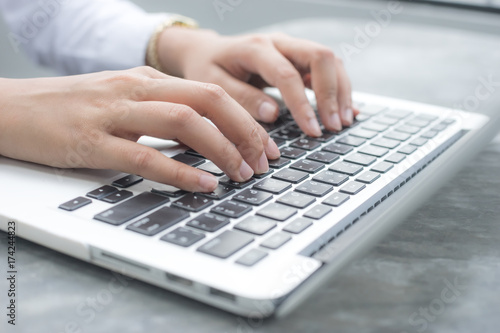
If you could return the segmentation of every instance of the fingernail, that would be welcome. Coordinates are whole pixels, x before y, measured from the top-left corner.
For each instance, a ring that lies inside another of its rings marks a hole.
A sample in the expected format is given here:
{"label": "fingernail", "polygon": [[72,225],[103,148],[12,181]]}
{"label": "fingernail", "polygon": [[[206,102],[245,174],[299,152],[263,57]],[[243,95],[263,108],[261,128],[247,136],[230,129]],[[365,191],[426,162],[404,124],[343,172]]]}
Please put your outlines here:
{"label": "fingernail", "polygon": [[275,159],[279,158],[281,154],[277,145],[273,139],[269,138],[267,146],[267,151],[270,156],[269,155],[269,159]]}
{"label": "fingernail", "polygon": [[259,160],[258,164],[258,168],[257,172],[260,174],[268,172],[269,169],[267,156],[266,156],[265,152],[263,152]]}
{"label": "fingernail", "polygon": [[211,192],[215,190],[215,189],[218,185],[218,182],[217,177],[203,173],[200,176],[199,180],[199,184],[202,189],[203,192]]}
{"label": "fingernail", "polygon": [[274,120],[276,112],[276,106],[266,101],[261,104],[258,113],[261,121],[270,122]]}
{"label": "fingernail", "polygon": [[240,171],[240,177],[244,180],[248,180],[254,173],[251,167],[244,161],[242,161],[239,171]]}
{"label": "fingernail", "polygon": [[316,118],[311,118],[309,121],[309,129],[314,136],[321,136],[322,134],[322,132],[318,122]]}
{"label": "fingernail", "polygon": [[343,110],[343,120],[350,125],[352,124],[353,120],[353,112],[351,108],[347,108]]}
{"label": "fingernail", "polygon": [[342,129],[342,127],[339,115],[337,114],[339,113],[334,113],[330,118],[330,126],[334,129],[338,131],[341,131]]}

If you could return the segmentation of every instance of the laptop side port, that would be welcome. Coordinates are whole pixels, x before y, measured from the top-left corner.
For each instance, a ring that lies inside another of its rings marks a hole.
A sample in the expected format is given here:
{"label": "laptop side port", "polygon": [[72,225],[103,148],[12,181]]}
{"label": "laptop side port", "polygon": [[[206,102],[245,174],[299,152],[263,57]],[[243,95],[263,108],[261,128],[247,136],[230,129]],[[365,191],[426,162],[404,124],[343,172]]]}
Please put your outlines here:
{"label": "laptop side port", "polygon": [[235,302],[236,300],[236,296],[232,294],[225,292],[215,288],[210,288],[209,291],[210,294],[215,296],[223,298],[230,301]]}
{"label": "laptop side port", "polygon": [[184,286],[190,287],[193,286],[193,281],[173,274],[167,273],[165,273],[168,280]]}

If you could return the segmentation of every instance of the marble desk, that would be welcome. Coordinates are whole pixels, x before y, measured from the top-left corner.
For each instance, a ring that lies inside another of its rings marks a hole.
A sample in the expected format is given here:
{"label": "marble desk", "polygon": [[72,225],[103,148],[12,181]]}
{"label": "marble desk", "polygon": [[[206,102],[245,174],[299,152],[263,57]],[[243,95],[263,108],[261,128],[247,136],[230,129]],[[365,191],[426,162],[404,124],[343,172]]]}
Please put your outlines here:
{"label": "marble desk", "polygon": [[[305,303],[292,315],[284,319],[250,320],[227,313],[138,281],[124,280],[124,286],[106,305],[91,311],[83,307],[89,299],[96,298],[116,278],[111,272],[22,240],[17,239],[18,285],[18,325],[15,330],[5,326],[5,279],[0,283],[1,321],[2,332],[35,332],[39,333],[84,332],[94,333],[133,332],[215,332],[219,333],[262,332],[500,332],[500,136],[498,136],[444,187],[366,255],[347,266],[319,293]],[[394,19],[372,42],[345,62],[356,90],[448,106],[460,105],[468,96],[472,95],[481,78],[493,77],[500,81],[500,36],[458,28],[418,23],[414,20]],[[336,17],[295,21],[268,27],[266,31],[284,31],[296,36],[312,39],[330,46],[341,56],[345,56],[339,46],[343,43],[354,43],[356,27],[363,29],[368,21],[362,18]],[[490,97],[481,101],[474,111],[495,115],[500,113],[500,87],[496,86]],[[0,266],[4,272],[7,245],[5,234],[0,232]],[[441,13],[446,16],[445,10],[435,10],[432,14]]]}

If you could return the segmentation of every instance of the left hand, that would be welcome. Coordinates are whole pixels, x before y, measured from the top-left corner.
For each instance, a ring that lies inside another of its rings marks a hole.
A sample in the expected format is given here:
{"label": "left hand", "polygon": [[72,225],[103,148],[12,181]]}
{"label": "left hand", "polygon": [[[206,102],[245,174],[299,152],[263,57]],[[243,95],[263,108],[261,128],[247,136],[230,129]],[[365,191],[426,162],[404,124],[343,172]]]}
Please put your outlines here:
{"label": "left hand", "polygon": [[321,130],[313,109],[305,94],[305,87],[313,89],[316,95],[319,114],[322,122],[327,130],[339,130],[344,126],[350,125],[358,111],[353,108],[351,96],[351,85],[341,60],[329,49],[319,44],[281,34],[259,34],[240,36],[221,36],[211,31],[173,27],[165,30],[159,38],[158,51],[161,65],[170,74],[192,80],[214,83],[222,87],[256,119],[266,122],[273,122],[277,117],[279,112],[277,103],[260,89],[266,86],[278,87],[286,104],[301,129],[307,134],[313,136],[321,136]]}

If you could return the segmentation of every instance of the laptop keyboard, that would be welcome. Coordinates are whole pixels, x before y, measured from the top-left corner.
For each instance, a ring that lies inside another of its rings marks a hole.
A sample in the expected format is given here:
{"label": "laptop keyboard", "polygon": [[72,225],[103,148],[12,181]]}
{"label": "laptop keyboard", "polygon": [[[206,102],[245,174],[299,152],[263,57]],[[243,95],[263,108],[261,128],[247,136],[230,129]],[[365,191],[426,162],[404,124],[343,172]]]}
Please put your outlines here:
{"label": "laptop keyboard", "polygon": [[94,220],[117,226],[126,225],[125,230],[159,241],[186,248],[194,247],[198,253],[226,260],[234,255],[233,263],[246,266],[253,266],[273,252],[298,238],[307,229],[371,186],[384,177],[386,173],[410,156],[417,160],[426,157],[423,153],[417,154],[426,143],[456,121],[451,118],[445,118],[403,110],[392,110],[365,104],[353,125],[338,132],[325,131],[321,137],[315,138],[305,136],[294,122],[289,113],[282,114],[274,124],[262,124],[281,149],[281,158],[269,162],[270,171],[263,175],[257,175],[245,182],[233,182],[219,168],[192,149],[177,155],[173,159],[213,174],[219,177],[219,185],[213,193],[189,193],[171,186],[159,184],[150,191],[133,195],[132,189],[144,179],[135,175],[128,175],[87,193],[85,197],[79,197],[58,206],[63,210],[74,211],[92,203],[92,199],[108,202],[112,206],[94,216]]}

